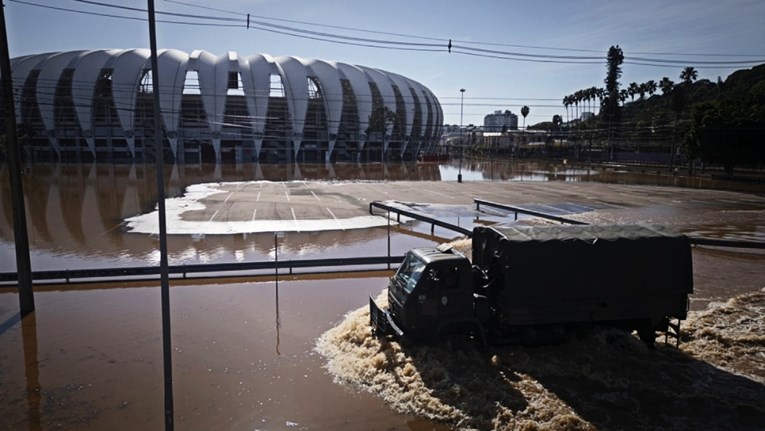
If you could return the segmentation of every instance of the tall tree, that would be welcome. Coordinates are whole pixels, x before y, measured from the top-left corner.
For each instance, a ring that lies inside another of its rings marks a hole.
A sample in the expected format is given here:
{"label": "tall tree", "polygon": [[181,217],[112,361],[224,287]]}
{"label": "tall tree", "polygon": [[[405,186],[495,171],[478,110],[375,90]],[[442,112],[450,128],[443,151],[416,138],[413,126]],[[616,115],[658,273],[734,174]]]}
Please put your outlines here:
{"label": "tall tree", "polygon": [[601,106],[602,108],[603,101],[606,96],[606,90],[603,88],[598,88],[597,91],[597,97],[599,102],[599,106]]}
{"label": "tall tree", "polygon": [[387,131],[390,126],[394,125],[398,118],[397,113],[391,110],[386,106],[378,105],[373,110],[373,111],[368,118],[368,127],[365,132],[369,135],[374,132],[379,132],[380,134],[381,145],[385,146],[385,138]]}
{"label": "tall tree", "polygon": [[569,113],[569,107],[571,104],[571,96],[569,95],[566,96],[565,95],[562,102],[566,110],[567,118],[567,122],[571,121],[570,120]]}
{"label": "tall tree", "polygon": [[530,108],[526,105],[524,105],[521,109],[521,113],[523,117],[523,127],[525,130],[525,120],[530,111]]}
{"label": "tall tree", "polygon": [[607,57],[607,76],[604,81],[606,85],[606,96],[603,103],[604,111],[604,120],[610,123],[619,122],[620,118],[619,103],[619,80],[621,76],[621,65],[624,60],[624,55],[622,49],[617,45],[610,47]]}
{"label": "tall tree", "polygon": [[574,96],[574,102],[576,110],[576,114],[575,119],[579,119],[579,104],[583,99],[583,94],[582,90],[579,90],[574,93],[573,98]]}
{"label": "tall tree", "polygon": [[689,84],[696,80],[698,77],[698,73],[695,69],[694,67],[689,66],[684,68],[680,75],[680,79],[682,79],[684,83]]}

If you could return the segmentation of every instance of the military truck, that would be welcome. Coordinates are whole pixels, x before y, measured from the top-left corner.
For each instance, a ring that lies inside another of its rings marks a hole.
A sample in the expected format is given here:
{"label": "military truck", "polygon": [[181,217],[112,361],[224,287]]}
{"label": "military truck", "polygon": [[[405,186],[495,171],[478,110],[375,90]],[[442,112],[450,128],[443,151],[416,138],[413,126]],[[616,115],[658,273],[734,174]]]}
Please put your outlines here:
{"label": "military truck", "polygon": [[370,295],[370,319],[374,332],[421,340],[433,340],[442,335],[457,332],[477,335],[483,341],[527,341],[531,337],[599,324],[606,324],[637,331],[642,340],[652,347],[657,331],[666,331],[670,319],[685,319],[693,284],[690,242],[687,237],[660,226],[642,225],[578,226],[544,227],[507,226],[474,228],[472,238],[472,261],[450,247],[418,248],[408,251],[388,287],[388,309],[381,309]]}

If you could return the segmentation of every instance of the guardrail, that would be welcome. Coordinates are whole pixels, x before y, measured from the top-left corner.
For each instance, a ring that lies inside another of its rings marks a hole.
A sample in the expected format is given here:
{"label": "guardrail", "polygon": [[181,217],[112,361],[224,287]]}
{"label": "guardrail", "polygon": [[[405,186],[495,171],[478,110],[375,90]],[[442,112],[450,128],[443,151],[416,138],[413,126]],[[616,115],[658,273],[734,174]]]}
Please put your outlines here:
{"label": "guardrail", "polygon": [[434,234],[434,227],[437,226],[445,228],[462,234],[472,238],[472,230],[438,220],[434,218],[426,216],[382,203],[378,201],[374,201],[369,204],[369,213],[373,215],[373,208],[379,208],[397,214],[397,221],[400,222],[400,216],[403,215],[410,218],[426,222],[431,224],[431,234]]}
{"label": "guardrail", "polygon": [[513,206],[477,199],[473,199],[476,206],[476,210],[480,211],[480,206],[483,205],[509,211],[515,213],[515,217],[516,221],[519,213],[520,213],[551,220],[566,224],[583,225],[587,225],[588,223],[578,221],[535,211]]}
{"label": "guardrail", "polygon": [[[279,274],[306,274],[328,272],[334,271],[319,271],[295,272],[294,269],[315,268],[334,268],[341,267],[386,265],[386,269],[391,269],[391,265],[399,265],[403,260],[403,256],[375,256],[371,257],[358,257],[293,260],[246,262],[210,264],[169,265],[168,272],[172,275],[180,275],[181,279],[199,277],[189,277],[190,274],[204,274],[211,275],[216,273],[273,270],[280,270]],[[159,277],[160,269],[157,265],[148,267],[133,267],[63,270],[33,271],[32,275],[33,281],[62,282],[67,284],[77,281],[97,279],[101,281],[111,281],[120,280],[139,281]],[[0,283],[15,283],[19,277],[16,272],[0,273]],[[248,275],[272,275],[267,273],[245,274]]]}

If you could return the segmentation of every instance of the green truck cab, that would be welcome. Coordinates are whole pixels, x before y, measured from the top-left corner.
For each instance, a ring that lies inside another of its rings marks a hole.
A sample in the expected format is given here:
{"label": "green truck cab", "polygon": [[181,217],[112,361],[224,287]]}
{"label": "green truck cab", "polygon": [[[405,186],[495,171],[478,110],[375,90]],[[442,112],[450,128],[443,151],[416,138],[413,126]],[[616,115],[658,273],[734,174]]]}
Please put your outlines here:
{"label": "green truck cab", "polygon": [[[409,251],[395,274],[390,280],[388,288],[389,315],[385,318],[391,322],[398,335],[403,335],[402,327],[407,328],[407,334],[416,339],[424,339],[436,337],[444,331],[452,329],[459,325],[479,325],[473,310],[473,279],[470,261],[463,255],[449,248],[418,248]],[[372,299],[371,303],[376,307]]]}

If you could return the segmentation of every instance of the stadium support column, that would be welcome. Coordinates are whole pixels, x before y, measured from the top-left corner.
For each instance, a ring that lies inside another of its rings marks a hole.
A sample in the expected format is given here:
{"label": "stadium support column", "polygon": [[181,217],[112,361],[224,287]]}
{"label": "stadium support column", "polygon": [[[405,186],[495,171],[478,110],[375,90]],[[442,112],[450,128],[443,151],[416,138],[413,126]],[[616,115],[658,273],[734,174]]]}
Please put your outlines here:
{"label": "stadium support column", "polygon": [[0,0],[0,24],[2,28],[0,32],[0,72],[2,80],[2,91],[5,108],[6,142],[10,181],[11,185],[14,237],[19,294],[20,312],[22,317],[35,310],[28,237],[21,170],[21,161],[16,128],[16,118],[12,84],[12,77],[3,2]]}

